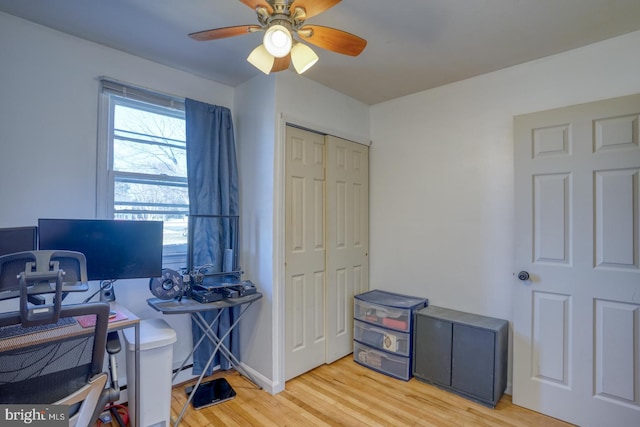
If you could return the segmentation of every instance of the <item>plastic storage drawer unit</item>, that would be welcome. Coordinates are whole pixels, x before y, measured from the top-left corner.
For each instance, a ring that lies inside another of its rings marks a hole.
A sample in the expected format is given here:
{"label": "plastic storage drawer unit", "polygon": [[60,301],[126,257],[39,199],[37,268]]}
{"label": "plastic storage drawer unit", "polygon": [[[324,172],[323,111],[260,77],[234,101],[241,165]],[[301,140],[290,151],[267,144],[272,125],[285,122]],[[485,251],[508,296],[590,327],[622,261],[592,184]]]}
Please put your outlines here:
{"label": "plastic storage drawer unit", "polygon": [[358,363],[377,371],[399,379],[407,380],[411,379],[413,314],[417,310],[427,306],[428,302],[427,298],[420,298],[403,295],[380,290],[373,290],[355,296],[354,305],[354,360]]}

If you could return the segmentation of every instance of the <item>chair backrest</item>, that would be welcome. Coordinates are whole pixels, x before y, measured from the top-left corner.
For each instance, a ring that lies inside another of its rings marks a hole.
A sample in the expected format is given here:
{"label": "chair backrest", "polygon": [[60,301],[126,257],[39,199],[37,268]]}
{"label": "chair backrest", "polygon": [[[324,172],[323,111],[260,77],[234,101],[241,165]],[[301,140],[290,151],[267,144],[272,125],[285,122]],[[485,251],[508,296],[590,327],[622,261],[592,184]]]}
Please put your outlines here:
{"label": "chair backrest", "polygon": [[[78,421],[78,425],[90,425],[99,414],[104,404],[104,400],[100,398],[106,379],[103,369],[109,312],[109,304],[99,302],[61,306],[59,313],[59,320],[57,324],[40,325],[20,331],[16,334],[15,328],[22,328],[22,319],[19,312],[0,313],[0,403],[25,405],[65,403],[70,404],[86,399],[91,402],[87,405],[75,405],[69,409],[76,412],[76,420],[80,417],[84,417],[82,422]],[[96,316],[95,321],[80,322],[86,316]],[[83,393],[93,386],[92,393]],[[75,396],[75,399],[67,400],[69,396]],[[74,319],[69,325],[68,319]]]}
{"label": "chair backrest", "polygon": [[[64,250],[40,250],[14,253],[0,256],[0,300],[20,297],[20,280],[18,276],[22,273],[30,275],[36,279],[59,270],[64,272],[62,279],[62,292],[75,291],[86,291],[88,279],[85,255],[79,252]],[[39,286],[38,289],[29,289],[27,293],[46,293],[48,287],[48,292],[53,293],[56,287],[51,286]]]}

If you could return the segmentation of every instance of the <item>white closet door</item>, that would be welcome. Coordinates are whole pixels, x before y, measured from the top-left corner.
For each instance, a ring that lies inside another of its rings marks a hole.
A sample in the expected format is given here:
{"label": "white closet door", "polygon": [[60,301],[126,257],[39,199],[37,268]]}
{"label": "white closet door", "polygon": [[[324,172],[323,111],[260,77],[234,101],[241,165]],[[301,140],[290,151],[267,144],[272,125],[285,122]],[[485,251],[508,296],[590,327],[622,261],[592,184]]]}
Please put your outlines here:
{"label": "white closet door", "polygon": [[326,281],[325,260],[326,245],[325,238],[325,143],[323,135],[294,128],[286,127],[286,140],[285,225],[285,277],[285,380],[291,379],[325,362],[325,285]]}
{"label": "white closet door", "polygon": [[639,141],[640,95],[636,95],[515,117],[516,271],[528,272],[530,278],[521,282],[514,278],[514,346],[513,403],[583,426],[640,426],[640,148]]}
{"label": "white closet door", "polygon": [[285,250],[286,254],[285,307],[285,379],[288,380],[324,363],[329,363],[352,352],[353,328],[353,295],[368,290],[368,147],[355,143],[287,126],[286,133],[286,187]]}
{"label": "white closet door", "polygon": [[369,248],[368,231],[368,147],[363,145],[327,135],[327,169],[326,176],[327,194],[326,201],[327,223],[327,247],[326,268],[327,276],[326,299],[327,303],[326,330],[326,362],[330,363],[353,352],[353,296],[368,289],[368,252]]}

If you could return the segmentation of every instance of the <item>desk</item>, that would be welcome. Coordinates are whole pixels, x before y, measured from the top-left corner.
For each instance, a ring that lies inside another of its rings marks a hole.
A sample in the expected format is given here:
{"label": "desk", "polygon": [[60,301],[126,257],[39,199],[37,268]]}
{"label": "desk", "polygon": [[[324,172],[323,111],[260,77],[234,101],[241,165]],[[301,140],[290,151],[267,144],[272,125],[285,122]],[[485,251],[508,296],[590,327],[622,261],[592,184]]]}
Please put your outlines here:
{"label": "desk", "polygon": [[[183,298],[179,300],[164,300],[156,298],[148,299],[147,303],[154,309],[167,315],[174,314],[190,314],[194,321],[204,333],[200,340],[194,345],[192,350],[182,363],[174,376],[174,379],[184,368],[188,360],[207,336],[216,347],[210,356],[206,365],[199,377],[183,408],[173,426],[178,426],[188,406],[191,401],[218,351],[225,357],[236,370],[248,378],[257,386],[257,381],[241,366],[240,362],[222,342],[239,323],[241,319],[251,305],[262,297],[262,293],[257,293],[239,298],[226,299],[210,303],[201,303],[188,298]],[[238,317],[222,337],[217,336],[212,329],[224,310],[240,305],[244,305]],[[208,324],[201,313],[213,310],[220,310],[212,322]]]}

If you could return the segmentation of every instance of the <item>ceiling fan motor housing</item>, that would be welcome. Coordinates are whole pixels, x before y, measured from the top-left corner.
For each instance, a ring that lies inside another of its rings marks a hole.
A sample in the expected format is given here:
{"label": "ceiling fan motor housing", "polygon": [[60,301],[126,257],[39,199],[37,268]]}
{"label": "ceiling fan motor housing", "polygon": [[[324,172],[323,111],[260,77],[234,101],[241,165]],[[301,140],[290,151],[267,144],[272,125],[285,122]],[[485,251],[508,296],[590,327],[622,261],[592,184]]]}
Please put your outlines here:
{"label": "ceiling fan motor housing", "polygon": [[[247,60],[253,65],[267,74],[271,72],[286,70],[291,62],[298,73],[302,73],[318,61],[318,57],[310,47],[299,41],[303,40],[308,43],[333,52],[351,56],[358,56],[367,44],[366,40],[345,31],[319,25],[305,24],[306,19],[317,15],[338,4],[342,0],[239,0],[255,11],[259,25],[242,25],[212,29],[189,34],[191,38],[200,41],[214,40],[262,31],[264,31],[263,43],[252,51]],[[298,41],[292,38],[297,33]]]}

